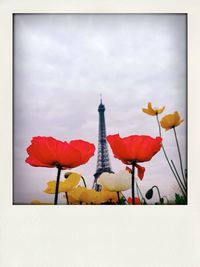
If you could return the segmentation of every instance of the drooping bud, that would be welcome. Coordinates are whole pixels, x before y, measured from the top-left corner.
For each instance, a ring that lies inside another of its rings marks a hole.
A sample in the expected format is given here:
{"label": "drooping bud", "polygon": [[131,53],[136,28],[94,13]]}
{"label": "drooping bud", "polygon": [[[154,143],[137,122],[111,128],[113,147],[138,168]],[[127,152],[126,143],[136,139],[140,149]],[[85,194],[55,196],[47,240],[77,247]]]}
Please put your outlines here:
{"label": "drooping bud", "polygon": [[149,189],[146,193],[145,197],[148,199],[151,199],[153,195],[153,189],[151,189],[153,188]]}
{"label": "drooping bud", "polygon": [[65,172],[64,177],[66,179],[73,173],[71,172]]}

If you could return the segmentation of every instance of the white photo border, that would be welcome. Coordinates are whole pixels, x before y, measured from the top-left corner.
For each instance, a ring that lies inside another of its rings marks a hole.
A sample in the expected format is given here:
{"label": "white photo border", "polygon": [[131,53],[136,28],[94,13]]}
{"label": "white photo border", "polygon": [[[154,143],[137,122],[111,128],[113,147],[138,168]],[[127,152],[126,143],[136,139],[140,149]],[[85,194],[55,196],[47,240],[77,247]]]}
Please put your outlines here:
{"label": "white photo border", "polygon": [[[200,145],[200,126],[198,122],[200,92],[199,73],[200,51],[200,36],[199,32],[200,20],[199,12],[200,4],[199,0],[193,1],[179,0],[160,1],[146,0],[134,1],[128,0],[124,1],[106,0],[100,1],[96,0],[90,1],[62,1],[51,3],[47,0],[39,1],[40,0],[31,1],[21,0],[17,2],[9,0],[3,0],[0,4],[0,71],[1,75],[0,84],[0,119],[1,123],[0,136],[0,175],[1,179],[0,202],[0,236],[1,240],[0,255],[0,265],[4,267],[21,266],[19,267],[32,266],[42,267],[46,266],[51,267],[60,265],[74,267],[113,267],[119,266],[156,267],[166,266],[171,267],[197,267],[200,261],[199,250],[200,231],[199,227],[200,217],[200,202],[198,198],[199,194],[200,180],[198,176],[198,149]],[[178,206],[94,206],[40,206],[12,205],[13,169],[12,140],[13,136],[12,119],[13,114],[12,75],[12,18],[14,13],[187,13],[188,19],[188,134],[188,205]]]}

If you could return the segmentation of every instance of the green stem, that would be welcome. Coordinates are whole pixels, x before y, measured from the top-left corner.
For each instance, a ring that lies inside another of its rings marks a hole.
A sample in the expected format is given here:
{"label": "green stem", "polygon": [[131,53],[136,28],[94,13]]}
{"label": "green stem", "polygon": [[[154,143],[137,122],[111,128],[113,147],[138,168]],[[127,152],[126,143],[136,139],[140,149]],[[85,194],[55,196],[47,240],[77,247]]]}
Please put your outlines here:
{"label": "green stem", "polygon": [[156,114],[156,117],[159,129],[159,135],[161,138],[161,129],[159,121],[158,114]]}
{"label": "green stem", "polygon": [[122,196],[122,198],[123,196],[127,204],[128,202],[126,198],[122,192],[120,192]]}
{"label": "green stem", "polygon": [[60,178],[61,171],[62,167],[60,166],[56,167],[58,168],[57,178],[56,183],[56,188],[55,192],[54,205],[57,205],[58,197],[59,182]]}
{"label": "green stem", "polygon": [[185,169],[184,175],[185,173],[184,178],[184,182],[186,189],[187,192],[187,169]]}
{"label": "green stem", "polygon": [[173,167],[177,175],[179,181],[184,191],[186,191],[186,187],[183,183],[179,175],[175,166],[174,162],[171,160],[172,164]]}
{"label": "green stem", "polygon": [[181,170],[183,179],[184,179],[184,175],[182,161],[180,150],[180,149],[177,136],[176,132],[175,127],[173,127],[175,138],[177,146],[177,147],[179,158]]}
{"label": "green stem", "polygon": [[135,187],[134,189],[135,185],[134,187],[135,181],[134,177],[135,173],[135,161],[133,161],[132,164],[132,205],[134,205],[135,191],[134,193]]}
{"label": "green stem", "polygon": [[[139,200],[141,195],[141,199],[143,200],[144,204],[146,203],[145,199],[139,187],[137,181],[136,183],[137,193],[139,198]],[[140,193],[140,196],[139,195]],[[142,200],[140,200],[140,201],[141,201]]]}
{"label": "green stem", "polygon": [[[168,157],[164,147],[163,143],[163,141],[161,146],[163,151],[168,164],[177,182],[182,192],[183,192],[182,187],[181,189],[180,183],[178,179],[179,175],[177,178],[177,175],[173,169],[171,165]],[[161,138],[161,129],[158,117],[158,115],[156,115],[156,117],[159,129],[159,134]]]}
{"label": "green stem", "polygon": [[159,199],[160,203],[161,201],[161,196],[159,188],[155,185],[150,189],[156,188],[158,193]]}

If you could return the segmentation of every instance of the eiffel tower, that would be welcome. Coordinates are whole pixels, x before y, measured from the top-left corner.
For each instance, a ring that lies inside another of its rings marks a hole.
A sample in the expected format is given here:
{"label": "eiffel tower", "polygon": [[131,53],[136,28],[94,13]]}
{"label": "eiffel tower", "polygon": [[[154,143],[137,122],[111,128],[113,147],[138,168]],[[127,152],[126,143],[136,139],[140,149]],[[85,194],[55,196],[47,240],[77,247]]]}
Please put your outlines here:
{"label": "eiffel tower", "polygon": [[93,189],[95,189],[97,191],[101,191],[101,186],[97,184],[97,180],[100,175],[104,172],[106,172],[113,173],[110,163],[108,149],[106,138],[106,130],[105,117],[104,113],[105,111],[105,107],[102,103],[102,96],[100,99],[100,104],[98,108],[99,116],[99,126],[98,143],[98,147],[97,166],[96,171],[94,175],[95,179],[94,178]]}

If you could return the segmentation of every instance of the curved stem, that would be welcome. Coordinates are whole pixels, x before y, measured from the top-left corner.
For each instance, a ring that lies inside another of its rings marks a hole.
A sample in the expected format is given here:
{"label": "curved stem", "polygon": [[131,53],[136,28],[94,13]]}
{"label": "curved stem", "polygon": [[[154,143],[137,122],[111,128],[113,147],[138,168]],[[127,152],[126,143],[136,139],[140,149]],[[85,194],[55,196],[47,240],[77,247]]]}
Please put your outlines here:
{"label": "curved stem", "polygon": [[87,188],[87,186],[85,180],[83,176],[81,176],[81,178],[83,181],[85,188]]}
{"label": "curved stem", "polygon": [[184,174],[184,180],[183,178],[185,186],[187,187],[187,170],[186,168],[184,172],[185,176]]}
{"label": "curved stem", "polygon": [[57,205],[58,197],[59,182],[60,178],[61,171],[62,167],[60,166],[56,167],[58,168],[57,178],[56,183],[56,188],[55,192],[54,205]]}
{"label": "curved stem", "polygon": [[[143,200],[144,204],[146,204],[146,201],[138,185],[138,183],[136,182],[137,193],[140,200],[141,201],[141,199]],[[140,199],[140,196],[141,196],[141,199]],[[140,195],[140,196],[139,195]]]}
{"label": "curved stem", "polygon": [[136,186],[139,199],[140,199],[139,194],[140,194],[142,201],[143,199],[144,204],[146,204],[145,198],[144,197],[139,187],[137,182],[136,181]]}
{"label": "curved stem", "polygon": [[[180,188],[183,193],[182,187],[181,189],[180,183],[178,179],[179,175],[178,174],[178,178],[177,175],[173,169],[171,165],[168,157],[164,147],[163,143],[163,141],[161,146],[164,153],[164,155],[171,170]],[[158,117],[158,115],[156,115],[156,117],[159,129],[159,134],[161,138],[161,129]]]}
{"label": "curved stem", "polygon": [[69,205],[69,201],[68,194],[69,193],[65,192],[66,200],[67,205]]}
{"label": "curved stem", "polygon": [[136,185],[138,193],[139,193],[138,195],[139,198],[139,195],[140,194],[142,198],[144,198],[142,193],[139,187],[137,182],[136,181]]}
{"label": "curved stem", "polygon": [[137,195],[140,200],[140,195],[139,188],[137,183],[136,181],[136,185]]}
{"label": "curved stem", "polygon": [[161,196],[159,188],[155,185],[151,188],[154,189],[152,188],[156,188],[159,196],[159,201],[161,198]]}
{"label": "curved stem", "polygon": [[133,160],[132,165],[132,205],[134,205],[135,192],[134,191],[135,188],[134,187],[135,179],[134,181],[135,169],[135,163]]}
{"label": "curved stem", "polygon": [[184,191],[186,191],[186,188],[181,179],[179,175],[175,166],[174,162],[171,160],[173,167],[177,175],[179,181]]}
{"label": "curved stem", "polygon": [[180,149],[177,136],[176,132],[175,127],[173,127],[175,138],[177,146],[179,158],[181,170],[183,179],[184,179],[184,175],[182,161],[180,150]]}

